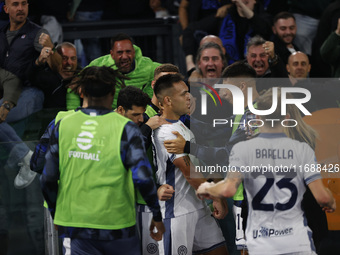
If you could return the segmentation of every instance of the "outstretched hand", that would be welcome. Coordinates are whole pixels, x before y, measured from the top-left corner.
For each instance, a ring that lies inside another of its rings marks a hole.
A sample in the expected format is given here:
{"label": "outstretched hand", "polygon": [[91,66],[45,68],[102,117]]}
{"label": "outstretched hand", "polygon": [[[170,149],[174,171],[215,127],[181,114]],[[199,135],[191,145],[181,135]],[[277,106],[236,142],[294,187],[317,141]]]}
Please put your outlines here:
{"label": "outstretched hand", "polygon": [[159,187],[157,191],[158,199],[161,201],[166,201],[172,198],[173,195],[175,191],[171,185],[167,184],[163,184],[163,185]]}
{"label": "outstretched hand", "polygon": [[168,140],[164,141],[164,145],[168,153],[177,154],[178,154],[184,153],[184,146],[185,148],[186,141],[180,133],[176,131],[171,132],[178,137],[177,138],[172,140]]}
{"label": "outstretched hand", "polygon": [[214,183],[206,182],[205,182],[201,184],[196,191],[196,194],[198,198],[202,200],[205,199],[213,199],[213,197],[211,197],[207,190],[207,188],[212,187],[210,186],[214,186]]}
{"label": "outstretched hand", "polygon": [[158,129],[157,128],[164,124],[170,124],[165,118],[157,115],[156,115],[152,117],[144,124],[148,125],[152,130]]}

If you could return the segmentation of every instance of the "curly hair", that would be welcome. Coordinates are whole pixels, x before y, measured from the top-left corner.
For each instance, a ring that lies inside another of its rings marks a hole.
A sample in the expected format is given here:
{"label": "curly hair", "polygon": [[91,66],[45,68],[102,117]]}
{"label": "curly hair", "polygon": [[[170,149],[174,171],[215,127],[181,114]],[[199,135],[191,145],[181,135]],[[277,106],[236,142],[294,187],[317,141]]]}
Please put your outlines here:
{"label": "curly hair", "polygon": [[77,92],[80,87],[84,95],[84,96],[93,97],[101,97],[105,96],[110,93],[114,94],[117,86],[121,88],[125,87],[124,80],[129,78],[120,73],[118,70],[115,70],[111,67],[103,66],[99,67],[95,66],[91,66],[86,68],[82,70],[74,80],[71,85],[75,85],[72,90]]}

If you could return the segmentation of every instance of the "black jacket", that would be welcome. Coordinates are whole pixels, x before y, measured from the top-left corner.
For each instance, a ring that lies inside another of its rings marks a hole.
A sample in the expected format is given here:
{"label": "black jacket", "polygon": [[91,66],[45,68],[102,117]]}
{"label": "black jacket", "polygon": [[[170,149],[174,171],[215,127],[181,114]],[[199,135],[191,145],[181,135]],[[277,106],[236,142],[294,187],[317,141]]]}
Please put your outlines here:
{"label": "black jacket", "polygon": [[34,46],[34,42],[35,38],[41,27],[32,22],[27,20],[25,24],[20,29],[17,34],[13,39],[9,46],[6,36],[6,32],[9,27],[9,24],[0,30],[0,67],[11,72],[24,81],[26,80],[26,73],[27,69],[32,65],[40,53],[36,50]]}

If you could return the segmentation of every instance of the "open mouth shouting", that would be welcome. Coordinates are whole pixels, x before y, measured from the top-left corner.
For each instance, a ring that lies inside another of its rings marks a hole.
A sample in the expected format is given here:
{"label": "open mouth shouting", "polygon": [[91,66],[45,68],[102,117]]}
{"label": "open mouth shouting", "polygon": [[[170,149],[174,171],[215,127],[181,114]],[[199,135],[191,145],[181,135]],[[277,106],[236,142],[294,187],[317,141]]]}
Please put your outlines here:
{"label": "open mouth shouting", "polygon": [[208,67],[206,70],[206,74],[207,78],[217,78],[217,72],[215,67]]}
{"label": "open mouth shouting", "polygon": [[252,67],[254,68],[258,75],[261,74],[262,74],[266,71],[265,68],[265,63],[262,61],[254,61]]}

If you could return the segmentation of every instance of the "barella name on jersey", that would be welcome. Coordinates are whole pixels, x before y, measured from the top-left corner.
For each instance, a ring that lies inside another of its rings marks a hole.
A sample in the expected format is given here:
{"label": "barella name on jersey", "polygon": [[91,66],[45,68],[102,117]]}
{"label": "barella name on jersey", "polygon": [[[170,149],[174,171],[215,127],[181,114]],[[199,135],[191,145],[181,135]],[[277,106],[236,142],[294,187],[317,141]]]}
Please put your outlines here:
{"label": "barella name on jersey", "polygon": [[293,150],[279,149],[278,149],[257,149],[255,150],[256,158],[271,159],[294,159]]}
{"label": "barella name on jersey", "polygon": [[293,228],[291,227],[286,228],[282,229],[275,229],[271,228],[261,227],[261,229],[259,230],[253,230],[253,237],[254,239],[263,237],[266,238],[271,237],[275,237],[291,235],[293,234]]}

